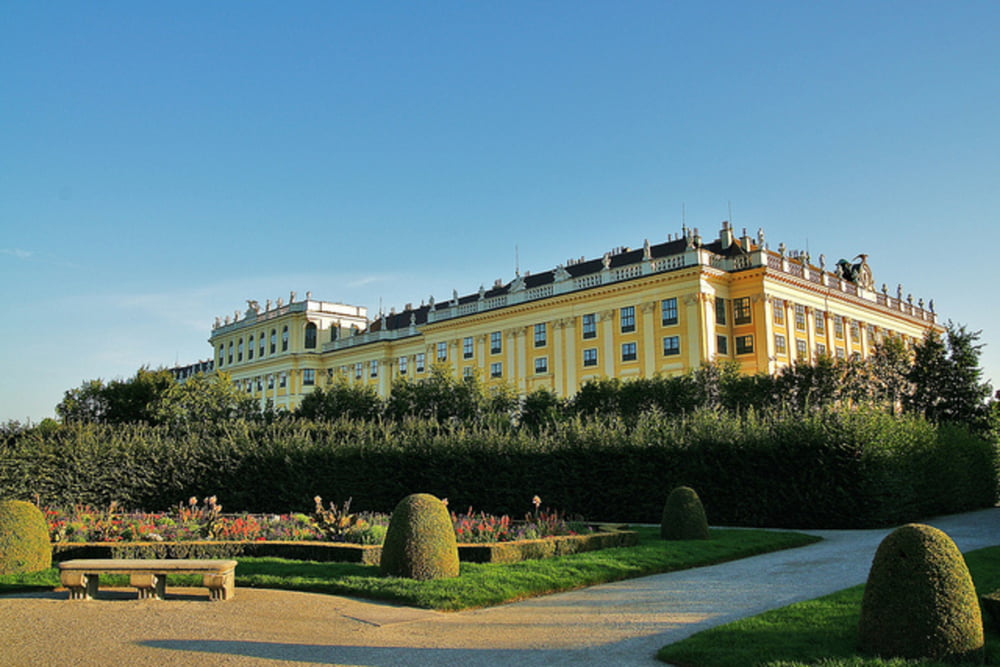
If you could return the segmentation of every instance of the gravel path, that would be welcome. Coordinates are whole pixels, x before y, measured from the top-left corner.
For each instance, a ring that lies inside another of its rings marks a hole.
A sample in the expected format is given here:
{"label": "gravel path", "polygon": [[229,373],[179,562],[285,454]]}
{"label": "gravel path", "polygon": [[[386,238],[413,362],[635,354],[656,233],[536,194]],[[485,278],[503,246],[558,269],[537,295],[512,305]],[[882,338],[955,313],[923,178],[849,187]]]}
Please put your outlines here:
{"label": "gravel path", "polygon": [[[864,581],[875,549],[888,530],[860,531],[802,531],[822,536],[824,541],[811,546],[759,556],[720,565],[618,582],[481,610],[445,613],[317,594],[238,588],[234,601],[208,603],[206,589],[168,588],[168,600],[136,600],[134,590],[102,589],[102,599],[70,603],[65,591],[0,596],[0,666],[92,665],[378,665],[459,665],[662,665],[653,658],[659,648],[700,630],[794,602],[814,598]],[[963,551],[1000,543],[1000,508],[996,508],[927,521],[949,534]]]}

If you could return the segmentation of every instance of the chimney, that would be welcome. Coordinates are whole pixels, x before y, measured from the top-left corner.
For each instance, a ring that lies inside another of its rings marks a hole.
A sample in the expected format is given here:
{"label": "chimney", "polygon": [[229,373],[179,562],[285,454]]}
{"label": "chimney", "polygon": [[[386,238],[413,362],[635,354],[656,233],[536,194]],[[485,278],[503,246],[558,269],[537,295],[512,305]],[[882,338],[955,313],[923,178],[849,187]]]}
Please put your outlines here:
{"label": "chimney", "polygon": [[722,229],[720,232],[720,242],[722,249],[727,249],[733,244],[733,234],[728,221],[722,221]]}

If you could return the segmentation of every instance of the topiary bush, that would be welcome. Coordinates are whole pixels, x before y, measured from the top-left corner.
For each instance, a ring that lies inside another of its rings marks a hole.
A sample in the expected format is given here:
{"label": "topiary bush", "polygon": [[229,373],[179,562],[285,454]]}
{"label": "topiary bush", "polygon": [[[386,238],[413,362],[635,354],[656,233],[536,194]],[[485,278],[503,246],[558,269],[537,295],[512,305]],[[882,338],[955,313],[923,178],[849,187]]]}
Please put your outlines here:
{"label": "topiary bush", "polygon": [[882,541],[874,557],[863,597],[859,628],[860,649],[864,652],[886,658],[927,659],[949,662],[983,662],[984,635],[981,611],[971,577],[962,555],[950,537],[940,530],[922,524],[908,524],[895,530]]}
{"label": "topiary bush", "polygon": [[392,514],[383,545],[380,568],[383,575],[425,580],[455,577],[459,576],[459,558],[456,537],[452,521],[444,503],[431,494],[413,494],[406,497],[397,504]]}
{"label": "topiary bush", "polygon": [[2,500],[0,504],[0,575],[33,572],[50,568],[52,551],[47,524],[41,511],[31,503],[15,500]]}
{"label": "topiary bush", "polygon": [[662,538],[668,540],[700,540],[709,539],[708,525],[705,511],[698,495],[692,488],[685,486],[675,488],[669,495],[664,506],[661,520],[660,533]]}

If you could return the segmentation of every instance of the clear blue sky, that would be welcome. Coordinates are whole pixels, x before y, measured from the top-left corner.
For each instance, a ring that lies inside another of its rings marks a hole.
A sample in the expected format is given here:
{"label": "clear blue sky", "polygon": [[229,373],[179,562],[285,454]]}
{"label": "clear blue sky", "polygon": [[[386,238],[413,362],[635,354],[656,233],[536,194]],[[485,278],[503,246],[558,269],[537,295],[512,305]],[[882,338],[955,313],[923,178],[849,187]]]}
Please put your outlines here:
{"label": "clear blue sky", "polygon": [[128,377],[141,365],[168,366],[211,357],[207,340],[214,317],[290,292],[385,310],[513,278],[516,246],[522,270],[544,271],[571,257],[594,257],[615,246],[662,240],[686,223],[712,237],[731,212],[736,229],[764,227],[768,241],[836,259],[868,252],[875,279],[934,302],[941,317],[984,331],[983,367],[1000,384],[1000,309],[997,305],[995,256],[1000,244],[1000,2],[990,1],[810,2],[660,2],[210,2],[6,2],[0,10],[0,295],[4,302],[0,420],[49,417],[64,391],[90,378]]}

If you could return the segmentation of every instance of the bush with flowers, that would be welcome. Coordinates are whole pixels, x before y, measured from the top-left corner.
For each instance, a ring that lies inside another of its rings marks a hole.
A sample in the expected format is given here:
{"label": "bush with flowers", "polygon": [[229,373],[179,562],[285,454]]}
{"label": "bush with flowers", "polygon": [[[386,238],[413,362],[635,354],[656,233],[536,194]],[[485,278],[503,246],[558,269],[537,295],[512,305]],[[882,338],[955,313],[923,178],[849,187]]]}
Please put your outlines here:
{"label": "bush with flowers", "polygon": [[[369,512],[350,513],[351,498],[340,505],[333,503],[324,508],[321,497],[316,496],[314,514],[224,514],[216,496],[210,496],[201,503],[196,496],[166,512],[124,511],[113,502],[104,510],[80,504],[71,508],[43,507],[52,543],[139,542],[166,542],[218,540],[249,541],[314,541],[362,544],[382,544],[389,521],[389,514]],[[534,510],[521,521],[513,521],[508,515],[496,516],[468,508],[465,513],[450,513],[459,543],[489,543],[542,538],[561,535],[573,535],[589,531],[583,523],[568,521],[561,512],[540,509],[541,501],[536,495],[533,500]]]}

